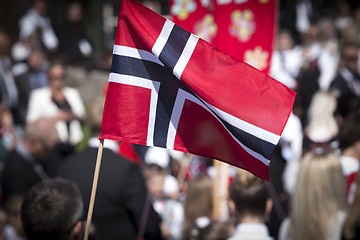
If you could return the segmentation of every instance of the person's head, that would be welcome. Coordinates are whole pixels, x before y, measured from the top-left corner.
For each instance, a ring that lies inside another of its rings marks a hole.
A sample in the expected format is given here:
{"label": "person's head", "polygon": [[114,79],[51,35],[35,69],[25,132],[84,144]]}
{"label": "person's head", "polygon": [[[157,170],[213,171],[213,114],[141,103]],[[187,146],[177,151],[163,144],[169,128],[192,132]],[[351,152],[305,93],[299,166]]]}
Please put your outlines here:
{"label": "person's head", "polygon": [[51,119],[47,118],[42,118],[26,125],[25,129],[25,133],[24,142],[27,148],[32,156],[39,161],[44,160],[51,152],[55,146],[58,141],[58,137],[57,130],[55,126],[55,121]]}
{"label": "person's head", "polygon": [[349,70],[354,73],[358,73],[358,46],[355,44],[348,43],[343,46],[341,53],[341,59],[343,66],[347,68]]}
{"label": "person's head", "polygon": [[339,17],[351,17],[351,7],[348,1],[338,1],[337,6],[337,13]]}
{"label": "person's head", "polygon": [[30,189],[25,196],[21,210],[21,217],[23,226],[25,233],[29,240],[46,240],[50,239],[55,240],[69,240],[75,235],[79,235],[81,231],[81,220],[83,216],[83,204],[80,191],[76,185],[63,179],[51,179],[39,183]]}
{"label": "person's head", "polygon": [[170,170],[170,174],[177,178],[180,172],[182,164],[182,162],[187,161],[187,155],[183,152],[182,152],[175,150],[169,150],[170,161],[169,164]]}
{"label": "person's head", "polygon": [[10,47],[10,39],[7,33],[4,32],[0,30],[0,56],[8,55]]}
{"label": "person's head", "polygon": [[353,113],[349,114],[341,125],[338,138],[340,145],[341,150],[345,150],[349,148],[354,148],[358,153],[360,157],[360,115],[357,111]]}
{"label": "person's head", "polygon": [[341,30],[339,36],[340,36],[340,40],[344,46],[345,45],[351,44],[356,45],[359,43],[358,36],[358,29],[356,25],[351,25],[347,26],[342,29]]}
{"label": "person's head", "polygon": [[164,182],[166,173],[164,169],[156,167],[157,166],[146,165],[143,170],[144,179],[145,179],[148,191],[149,191],[154,199],[161,199],[164,195]]}
{"label": "person's head", "polygon": [[339,211],[345,211],[346,207],[345,192],[345,180],[339,160],[339,156],[329,150],[318,150],[307,153],[302,160],[294,193],[292,197],[290,212],[290,224],[289,231],[290,237],[295,240],[300,239],[326,239],[327,235],[330,230],[329,225],[336,217]]}
{"label": "person's head", "polygon": [[294,41],[290,31],[286,30],[281,30],[278,37],[278,48],[280,51],[284,50],[288,50],[293,48],[294,46]]}
{"label": "person's head", "polygon": [[78,22],[82,19],[83,15],[82,8],[81,4],[77,2],[71,2],[69,5],[66,13],[66,17],[69,21],[74,22]]}
{"label": "person's head", "polygon": [[318,24],[319,26],[320,36],[323,41],[325,41],[336,37],[336,30],[333,21],[329,18],[323,18],[325,19],[320,20]]}
{"label": "person's head", "polygon": [[229,198],[230,196],[229,206],[232,213],[235,217],[237,223],[249,221],[264,223],[266,216],[270,213],[272,206],[272,202],[268,195],[268,193],[264,181],[260,179],[248,172],[241,170],[231,185],[229,191]]}
{"label": "person's head", "polygon": [[48,76],[49,86],[54,89],[56,90],[60,90],[64,87],[65,83],[65,69],[63,65],[59,63],[55,63],[51,65],[48,70]]}
{"label": "person's head", "polygon": [[317,91],[314,95],[311,101],[308,111],[308,122],[304,132],[307,137],[314,143],[326,143],[332,140],[337,136],[338,132],[338,125],[334,115],[337,106],[337,102],[335,94],[336,93],[330,92]]}
{"label": "person's head", "polygon": [[41,15],[46,15],[46,1],[44,0],[34,0],[32,3],[32,8],[36,11]]}
{"label": "person's head", "polygon": [[202,217],[211,217],[213,208],[213,185],[212,181],[208,176],[204,175],[200,175],[189,182],[189,184],[184,205],[184,213],[185,217],[184,226],[189,224],[193,224],[197,218]]}
{"label": "person's head", "polygon": [[39,49],[33,49],[28,57],[27,61],[30,68],[36,70],[40,68],[44,63],[45,57],[43,51]]}
{"label": "person's head", "polygon": [[315,23],[313,24],[311,24],[310,28],[308,30],[305,34],[304,39],[304,44],[310,44],[314,43],[319,40],[319,28],[317,24]]}

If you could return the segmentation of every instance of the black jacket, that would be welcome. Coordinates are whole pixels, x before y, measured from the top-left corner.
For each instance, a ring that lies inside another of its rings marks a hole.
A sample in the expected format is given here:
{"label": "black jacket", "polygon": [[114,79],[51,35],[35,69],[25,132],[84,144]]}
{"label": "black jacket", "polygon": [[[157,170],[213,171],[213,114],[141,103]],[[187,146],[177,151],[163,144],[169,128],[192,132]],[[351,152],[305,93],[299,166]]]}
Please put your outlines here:
{"label": "black jacket", "polygon": [[[104,149],[102,159],[97,190],[95,200],[92,222],[95,226],[95,238],[113,240],[118,239],[131,240],[136,239],[147,195],[147,190],[139,166],[121,157],[109,149]],[[81,190],[84,203],[85,211],[87,213],[89,204],[93,177],[98,149],[89,147],[83,152],[73,156],[64,161],[59,167],[57,176],[70,180],[77,184]],[[152,207],[151,202],[149,205],[147,222],[145,232],[145,239],[161,239],[161,235],[159,225],[161,220]]]}

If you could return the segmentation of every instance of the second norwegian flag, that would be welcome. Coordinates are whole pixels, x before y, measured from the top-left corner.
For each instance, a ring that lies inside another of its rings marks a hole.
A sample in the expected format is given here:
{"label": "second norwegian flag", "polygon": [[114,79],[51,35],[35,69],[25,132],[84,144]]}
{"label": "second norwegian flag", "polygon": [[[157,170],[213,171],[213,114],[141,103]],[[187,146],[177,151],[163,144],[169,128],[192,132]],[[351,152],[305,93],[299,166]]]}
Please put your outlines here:
{"label": "second norwegian flag", "polygon": [[269,166],[271,155],[280,138],[281,134],[292,109],[295,93],[282,84],[254,68],[222,52],[201,39],[162,17],[134,0],[122,0],[113,54],[113,59],[104,109],[100,139],[111,139],[145,145],[162,147],[196,154],[220,160],[249,171],[259,177],[269,180]]}

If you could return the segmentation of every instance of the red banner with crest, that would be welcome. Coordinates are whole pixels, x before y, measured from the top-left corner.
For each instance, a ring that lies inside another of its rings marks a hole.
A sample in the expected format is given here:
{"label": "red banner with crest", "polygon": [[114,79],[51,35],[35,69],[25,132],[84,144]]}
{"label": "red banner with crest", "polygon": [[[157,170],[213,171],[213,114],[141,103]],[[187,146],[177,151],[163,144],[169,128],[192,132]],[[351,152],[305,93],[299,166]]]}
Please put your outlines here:
{"label": "red banner with crest", "polygon": [[171,0],[170,7],[170,13],[173,21],[178,25],[204,39],[223,51],[253,66],[266,73],[269,72],[271,56],[275,41],[277,25],[277,0]]}

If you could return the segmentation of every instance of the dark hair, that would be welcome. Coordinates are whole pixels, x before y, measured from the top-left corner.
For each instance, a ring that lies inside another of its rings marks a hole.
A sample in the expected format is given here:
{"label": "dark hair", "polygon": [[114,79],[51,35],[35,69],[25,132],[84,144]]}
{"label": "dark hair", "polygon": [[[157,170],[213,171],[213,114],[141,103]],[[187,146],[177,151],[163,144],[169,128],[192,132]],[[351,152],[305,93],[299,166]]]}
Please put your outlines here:
{"label": "dark hair", "polygon": [[43,240],[47,239],[58,240],[68,240],[71,232],[75,225],[83,216],[83,204],[80,191],[75,184],[59,178],[44,181],[32,187],[25,196],[21,211],[22,222],[25,233],[29,240]]}
{"label": "dark hair", "polygon": [[344,119],[350,114],[353,112],[357,111],[358,108],[359,110],[360,104],[360,100],[357,96],[351,95],[346,95],[341,95],[338,97],[336,110],[335,111],[335,115],[337,115]]}
{"label": "dark hair", "polygon": [[57,66],[61,66],[64,70],[65,71],[67,66],[63,61],[59,60],[53,60],[50,64],[47,69],[47,74],[49,74],[52,69]]}
{"label": "dark hair", "polygon": [[243,174],[247,175],[245,178],[235,179],[230,187],[229,192],[230,199],[234,202],[235,206],[236,218],[237,222],[240,222],[242,218],[246,215],[259,216],[257,217],[265,218],[267,201],[269,197],[264,181],[254,176],[244,172]]}
{"label": "dark hair", "polygon": [[360,115],[357,111],[353,113],[349,114],[345,119],[343,123],[341,124],[338,138],[340,145],[341,150],[343,150],[353,145],[355,142],[360,141]]}

